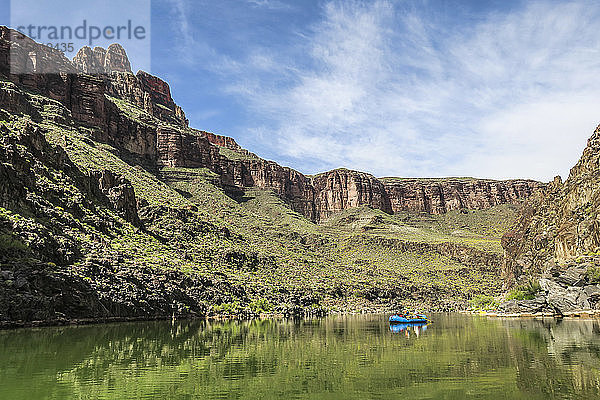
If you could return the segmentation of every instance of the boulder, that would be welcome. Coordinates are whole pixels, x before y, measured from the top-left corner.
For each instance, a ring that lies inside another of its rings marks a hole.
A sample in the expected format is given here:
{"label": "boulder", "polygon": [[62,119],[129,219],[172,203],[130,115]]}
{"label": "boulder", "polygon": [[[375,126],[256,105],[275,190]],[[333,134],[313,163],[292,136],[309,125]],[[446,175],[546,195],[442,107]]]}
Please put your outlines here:
{"label": "boulder", "polygon": [[539,282],[541,290],[549,294],[549,293],[556,292],[560,292],[565,290],[562,286],[555,282],[549,279],[543,278],[539,280]]}
{"label": "boulder", "polygon": [[578,310],[580,308],[578,305],[578,301],[576,297],[560,296],[549,296],[547,299],[548,303],[554,310],[560,314],[563,314],[567,312],[574,311]]}
{"label": "boulder", "polygon": [[547,304],[545,296],[539,296],[534,299],[530,300],[523,300],[517,301],[519,307],[521,311],[519,312],[533,313],[542,311],[546,308]]}
{"label": "boulder", "polygon": [[584,286],[586,282],[586,278],[588,269],[588,264],[583,264],[579,265],[570,267],[556,278],[555,277],[555,281],[565,286]]}
{"label": "boulder", "polygon": [[533,313],[540,312],[544,311],[548,309],[548,305],[544,296],[539,296],[534,299],[530,300],[511,300],[504,303],[499,306],[500,310],[507,313]]}
{"label": "boulder", "polygon": [[90,189],[96,196],[106,199],[111,206],[122,218],[136,226],[142,226],[138,214],[137,203],[134,189],[130,181],[120,175],[116,174],[109,170],[102,171],[91,171],[89,177],[91,186]]}
{"label": "boulder", "polygon": [[501,311],[507,313],[516,313],[520,312],[518,304],[516,300],[511,300],[500,304],[499,309]]}
{"label": "boulder", "polygon": [[599,298],[600,298],[600,285],[595,284],[597,285],[588,285],[583,288],[583,289],[585,293],[588,297]]}

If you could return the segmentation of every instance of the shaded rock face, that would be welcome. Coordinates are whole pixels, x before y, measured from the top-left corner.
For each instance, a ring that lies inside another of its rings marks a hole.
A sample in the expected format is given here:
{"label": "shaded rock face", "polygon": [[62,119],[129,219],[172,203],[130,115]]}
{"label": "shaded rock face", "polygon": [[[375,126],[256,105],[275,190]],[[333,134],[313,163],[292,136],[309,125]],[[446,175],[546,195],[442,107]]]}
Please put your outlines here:
{"label": "shaded rock face", "polygon": [[491,180],[451,178],[442,180],[414,179],[402,179],[388,178],[383,180],[385,189],[388,194],[393,212],[406,211],[415,211],[436,214],[440,214],[459,209],[484,209],[503,204],[516,204],[527,198],[538,189],[545,186],[539,182],[528,180],[518,180],[496,181]]}
{"label": "shaded rock face", "polygon": [[[35,184],[35,179],[32,172],[33,165],[31,161],[20,153],[17,146],[22,143],[8,136],[8,129],[4,126],[0,126],[0,143],[4,144],[4,152],[0,152],[0,158],[3,162],[0,163],[0,193],[0,207],[9,209],[24,204],[27,193],[27,188]],[[26,141],[31,132],[28,131],[23,135]]]}
{"label": "shaded rock face", "polygon": [[150,103],[154,105],[151,114],[161,120],[168,122],[172,122],[178,125],[187,126],[188,122],[182,109],[178,106],[173,101],[168,83],[157,77],[149,74],[143,71],[139,71],[136,76],[142,91],[149,94],[150,98]]}
{"label": "shaded rock face", "polygon": [[77,73],[75,66],[59,51],[49,47],[41,45],[15,31],[4,27],[0,27],[0,73],[16,84],[43,94],[50,98],[61,102],[72,112],[73,118],[86,124],[103,127],[105,118],[104,100],[104,92],[105,86],[103,81],[92,76]]}
{"label": "shaded rock face", "polygon": [[503,237],[502,244],[505,250],[505,275],[508,282],[512,283],[532,275],[539,275],[552,263],[564,264],[575,258],[600,251],[600,126],[590,138],[581,158],[571,170],[568,179],[564,182],[558,177],[549,185],[524,204],[514,228]]}
{"label": "shaded rock face", "polygon": [[23,75],[23,81],[41,81],[45,78],[42,76],[31,76],[34,74],[38,75],[45,74],[54,75],[60,73],[76,73],[77,70],[61,51],[45,46],[39,44],[25,35],[4,26],[0,26],[0,73],[6,76],[15,75]]}
{"label": "shaded rock face", "polygon": [[[316,219],[314,204],[314,190],[309,179],[297,171],[281,166],[274,162],[261,159],[248,159],[232,160],[220,154],[219,148],[210,141],[221,140],[219,136],[213,134],[207,135],[200,131],[192,134],[162,124],[157,131],[157,161],[160,166],[196,168],[201,167],[207,168],[220,175],[220,184],[227,191],[233,192],[248,187],[255,187],[272,190],[288,202],[292,208],[311,219]],[[233,139],[223,140],[232,149],[240,148]]]}
{"label": "shaded rock face", "polygon": [[90,173],[90,179],[92,190],[97,197],[105,196],[112,207],[122,218],[136,226],[141,226],[138,214],[136,197],[133,186],[127,179],[108,170],[94,171]]}
{"label": "shaded rock face", "polygon": [[100,131],[95,131],[95,139],[114,145],[117,148],[140,157],[150,164],[154,164],[156,159],[156,134],[157,136],[156,127],[132,119],[123,114],[113,102],[105,102],[106,110],[106,128]]}
{"label": "shaded rock face", "polygon": [[156,118],[164,122],[183,127],[188,127],[188,122],[182,109],[174,103],[171,96],[169,86],[163,81],[143,71],[139,71],[136,75],[130,73],[114,72],[104,76],[106,83],[106,94],[113,97],[127,101]]}
{"label": "shaded rock face", "polygon": [[178,129],[165,125],[160,125],[157,130],[157,163],[162,166],[195,168],[202,167],[218,168],[221,160],[218,148],[210,144],[206,138],[200,135],[195,135],[187,134]]}
{"label": "shaded rock face", "polygon": [[[183,127],[187,126],[187,120],[181,108],[172,101],[168,85],[158,78],[143,72],[133,75],[130,71],[130,65],[124,50],[120,45],[110,45],[107,51],[99,47],[92,49],[84,47],[78,53],[72,63],[61,52],[39,44],[17,32],[0,26],[0,73],[18,85],[40,93],[63,104],[72,114],[68,117],[80,123],[94,127],[95,139],[113,144],[129,153],[139,155],[153,164],[156,159],[156,125],[135,120],[124,114],[106,95],[125,100],[147,112],[151,116],[172,124]],[[15,113],[35,114],[26,100],[5,87],[0,92],[0,99],[5,110]],[[10,71],[19,71],[27,68],[32,73],[14,74]],[[36,58],[35,68],[28,66],[32,57]],[[79,71],[91,73],[98,71],[102,72],[96,75],[86,74]],[[57,70],[61,73],[49,73]]]}

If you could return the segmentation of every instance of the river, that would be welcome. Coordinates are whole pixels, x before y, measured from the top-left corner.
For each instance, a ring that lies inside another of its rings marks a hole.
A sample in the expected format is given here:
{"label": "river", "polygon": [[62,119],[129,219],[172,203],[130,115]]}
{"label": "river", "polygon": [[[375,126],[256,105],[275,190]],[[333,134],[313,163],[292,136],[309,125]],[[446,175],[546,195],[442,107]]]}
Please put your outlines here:
{"label": "river", "polygon": [[267,320],[216,322],[194,321],[164,321],[39,328],[0,331],[0,399],[378,399],[488,399],[595,399],[600,398],[600,323],[596,320],[567,320],[497,319],[459,314],[433,314],[433,324],[419,327],[390,326],[385,315],[330,316],[325,318],[299,321]]}

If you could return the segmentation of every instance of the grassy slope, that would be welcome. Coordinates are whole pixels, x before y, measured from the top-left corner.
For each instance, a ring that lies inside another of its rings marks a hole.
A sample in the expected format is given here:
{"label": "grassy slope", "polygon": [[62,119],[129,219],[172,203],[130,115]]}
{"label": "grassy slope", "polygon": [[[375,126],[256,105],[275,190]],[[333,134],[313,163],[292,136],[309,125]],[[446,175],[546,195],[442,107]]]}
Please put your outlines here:
{"label": "grassy slope", "polygon": [[[211,305],[214,312],[236,312],[243,308],[259,311],[279,311],[283,303],[286,307],[323,305],[330,309],[349,310],[394,307],[398,301],[423,303],[461,301],[481,292],[492,293],[499,289],[499,277],[484,266],[468,265],[431,247],[409,251],[390,245],[390,240],[431,244],[448,242],[494,254],[500,253],[499,236],[515,211],[507,206],[464,214],[453,212],[440,216],[407,213],[391,216],[377,210],[358,208],[339,213],[320,225],[316,225],[287,207],[283,201],[269,191],[249,189],[240,203],[225,195],[216,183],[218,178],[206,169],[165,168],[157,174],[124,161],[116,148],[92,140],[89,129],[74,125],[60,104],[25,93],[45,118],[38,124],[44,128],[49,141],[62,147],[82,171],[110,169],[132,181],[137,197],[160,211],[159,216],[144,219],[147,232],[136,229],[124,222],[118,234],[100,236],[108,246],[99,248],[85,243],[92,235],[84,228],[78,240],[83,244],[84,253],[98,252],[128,254],[123,263],[198,272],[210,276],[221,276],[248,289],[249,299],[239,302],[233,296]],[[148,124],[157,123],[140,110],[121,100],[110,99],[128,116]],[[190,211],[199,222],[192,227],[177,215],[177,210]],[[238,157],[229,150],[220,153],[234,159]],[[217,232],[224,229],[231,233],[223,236]],[[168,237],[168,241],[157,240],[157,236]]]}

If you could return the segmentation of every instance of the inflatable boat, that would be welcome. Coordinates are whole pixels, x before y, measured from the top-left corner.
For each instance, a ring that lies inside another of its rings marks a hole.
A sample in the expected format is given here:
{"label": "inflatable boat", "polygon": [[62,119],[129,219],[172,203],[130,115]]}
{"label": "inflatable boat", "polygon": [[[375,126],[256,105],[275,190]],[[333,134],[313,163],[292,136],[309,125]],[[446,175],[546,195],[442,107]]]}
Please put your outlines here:
{"label": "inflatable boat", "polygon": [[400,315],[396,314],[389,317],[389,322],[393,324],[418,324],[430,322],[427,317],[423,314],[417,314],[413,316],[408,316]]}

